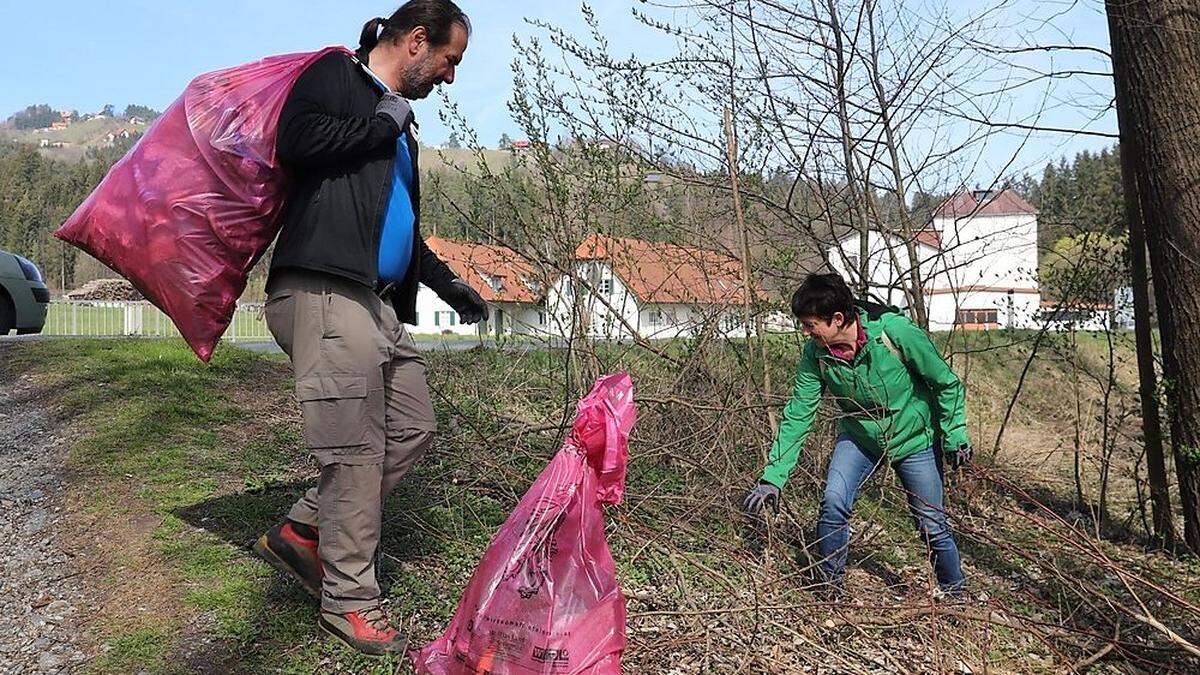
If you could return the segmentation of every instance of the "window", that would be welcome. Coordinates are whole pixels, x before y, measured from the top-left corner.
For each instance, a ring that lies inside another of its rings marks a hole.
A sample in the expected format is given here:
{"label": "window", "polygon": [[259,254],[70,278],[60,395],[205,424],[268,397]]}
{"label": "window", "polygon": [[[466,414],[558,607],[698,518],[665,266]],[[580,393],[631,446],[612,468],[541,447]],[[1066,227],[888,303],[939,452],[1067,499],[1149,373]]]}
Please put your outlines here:
{"label": "window", "polygon": [[538,312],[538,325],[546,325],[546,312]]}
{"label": "window", "polygon": [[978,328],[982,329],[998,327],[998,315],[999,313],[997,309],[959,309],[956,314],[956,323],[966,328]]}
{"label": "window", "polygon": [[724,331],[731,332],[741,329],[742,325],[742,321],[740,317],[734,314],[726,314],[723,318]]}
{"label": "window", "polygon": [[440,320],[441,312],[435,311],[434,314],[434,326],[440,326]]}
{"label": "window", "polygon": [[659,326],[663,324],[663,314],[661,309],[651,309],[647,311],[647,321],[650,326]]}
{"label": "window", "polygon": [[613,291],[613,283],[611,278],[603,278],[600,283],[600,293],[603,295],[611,295]]}
{"label": "window", "polygon": [[456,312],[450,311],[452,312],[448,312],[449,316],[449,326],[455,326],[457,322],[457,316]]}

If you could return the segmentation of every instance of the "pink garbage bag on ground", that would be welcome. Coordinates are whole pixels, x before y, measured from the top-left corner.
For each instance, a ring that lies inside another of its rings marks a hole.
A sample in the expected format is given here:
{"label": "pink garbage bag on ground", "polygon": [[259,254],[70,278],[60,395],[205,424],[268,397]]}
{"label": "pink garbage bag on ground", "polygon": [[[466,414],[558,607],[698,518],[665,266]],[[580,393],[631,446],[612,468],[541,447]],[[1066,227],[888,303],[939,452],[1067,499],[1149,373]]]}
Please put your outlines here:
{"label": "pink garbage bag on ground", "polygon": [[623,497],[629,433],[636,419],[632,382],[626,373],[602,377],[579,403],[572,433],[497,533],[468,584],[455,615],[444,635],[412,655],[417,673],[431,675],[620,674],[620,656],[626,645],[626,607],[615,577],[615,567],[605,536],[602,504],[618,504]]}
{"label": "pink garbage bag on ground", "polygon": [[58,237],[85,250],[129,280],[141,293],[170,317],[197,355],[206,362],[231,320],[249,272],[274,239],[286,189],[286,176],[274,157],[278,117],[294,83],[307,66],[330,51],[346,49],[334,46],[317,52],[283,55],[197,77],[57,231]]}

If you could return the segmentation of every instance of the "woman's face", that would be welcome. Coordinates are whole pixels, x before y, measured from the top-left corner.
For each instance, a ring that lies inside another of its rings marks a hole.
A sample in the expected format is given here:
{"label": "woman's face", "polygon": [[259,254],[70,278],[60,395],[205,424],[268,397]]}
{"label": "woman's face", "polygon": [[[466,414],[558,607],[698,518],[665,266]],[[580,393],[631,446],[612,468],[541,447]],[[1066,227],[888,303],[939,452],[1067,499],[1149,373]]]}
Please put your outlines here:
{"label": "woman's face", "polygon": [[844,342],[844,334],[846,330],[846,320],[844,315],[836,311],[830,321],[816,316],[805,316],[800,318],[800,327],[804,335],[813,338],[822,346],[827,347],[831,344]]}

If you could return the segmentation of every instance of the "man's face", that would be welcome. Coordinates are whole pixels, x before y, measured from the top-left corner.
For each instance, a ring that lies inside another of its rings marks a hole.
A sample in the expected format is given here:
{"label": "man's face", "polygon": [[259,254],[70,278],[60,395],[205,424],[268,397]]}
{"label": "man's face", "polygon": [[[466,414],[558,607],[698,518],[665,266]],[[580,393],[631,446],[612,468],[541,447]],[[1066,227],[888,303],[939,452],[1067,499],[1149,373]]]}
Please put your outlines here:
{"label": "man's face", "polygon": [[828,347],[832,343],[837,342],[840,335],[843,331],[845,318],[841,312],[835,312],[831,321],[815,316],[805,316],[800,318],[800,327],[804,335],[814,338],[822,346]]}
{"label": "man's face", "polygon": [[398,92],[407,99],[412,100],[422,99],[428,96],[436,85],[453,83],[455,76],[455,68],[462,60],[467,44],[467,32],[463,26],[455,24],[451,31],[450,39],[441,46],[431,47],[423,29],[416,30],[409,36],[411,61],[403,68],[402,89]]}

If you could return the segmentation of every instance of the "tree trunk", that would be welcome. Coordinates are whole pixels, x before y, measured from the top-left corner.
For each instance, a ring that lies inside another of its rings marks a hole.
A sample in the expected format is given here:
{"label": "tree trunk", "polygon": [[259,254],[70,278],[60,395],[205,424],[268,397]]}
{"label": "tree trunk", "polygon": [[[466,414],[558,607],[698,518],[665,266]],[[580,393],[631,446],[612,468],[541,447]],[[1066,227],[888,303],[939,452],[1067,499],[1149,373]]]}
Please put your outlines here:
{"label": "tree trunk", "polygon": [[[1162,434],[1152,333],[1150,276],[1147,266],[1145,244],[1145,227],[1141,197],[1137,185],[1137,144],[1132,132],[1129,105],[1131,96],[1121,88],[1127,85],[1126,77],[1117,80],[1116,109],[1121,140],[1119,146],[1125,214],[1128,230],[1128,240],[1134,309],[1136,352],[1138,364],[1142,425],[1152,509],[1153,534],[1157,547],[1174,548],[1174,527]],[[1123,59],[1126,48],[1123,35],[1117,33],[1114,17],[1110,15],[1110,37],[1113,52]]]}
{"label": "tree trunk", "polygon": [[1119,108],[1128,114],[1121,117],[1122,135],[1137,149],[1130,161],[1134,171],[1152,269],[1159,282],[1154,285],[1161,335],[1171,431],[1188,549],[1200,553],[1200,177],[1200,55],[1200,0],[1105,0],[1113,46],[1113,69]]}

